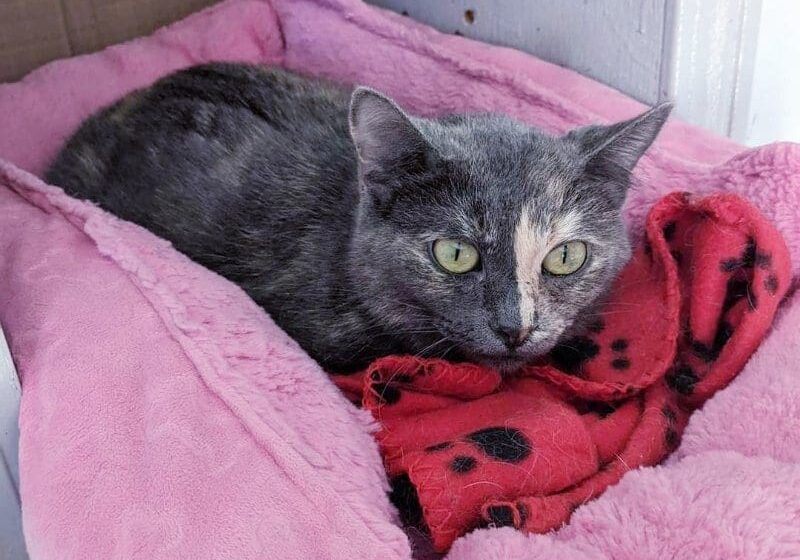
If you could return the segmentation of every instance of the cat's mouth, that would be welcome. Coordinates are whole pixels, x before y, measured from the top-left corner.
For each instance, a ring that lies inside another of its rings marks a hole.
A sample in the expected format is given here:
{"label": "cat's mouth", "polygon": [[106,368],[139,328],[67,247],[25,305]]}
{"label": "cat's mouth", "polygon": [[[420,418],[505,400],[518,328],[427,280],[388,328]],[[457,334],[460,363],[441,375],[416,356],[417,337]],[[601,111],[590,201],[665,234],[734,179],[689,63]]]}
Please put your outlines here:
{"label": "cat's mouth", "polygon": [[482,354],[473,355],[473,359],[481,364],[497,370],[503,374],[513,373],[533,362],[534,358],[514,352],[502,352],[504,353]]}
{"label": "cat's mouth", "polygon": [[516,350],[501,351],[489,353],[479,352],[474,352],[469,355],[470,359],[481,364],[494,368],[504,374],[514,373],[526,366],[540,362],[543,357],[547,355],[555,344],[549,340],[541,342],[533,347],[523,348]]}

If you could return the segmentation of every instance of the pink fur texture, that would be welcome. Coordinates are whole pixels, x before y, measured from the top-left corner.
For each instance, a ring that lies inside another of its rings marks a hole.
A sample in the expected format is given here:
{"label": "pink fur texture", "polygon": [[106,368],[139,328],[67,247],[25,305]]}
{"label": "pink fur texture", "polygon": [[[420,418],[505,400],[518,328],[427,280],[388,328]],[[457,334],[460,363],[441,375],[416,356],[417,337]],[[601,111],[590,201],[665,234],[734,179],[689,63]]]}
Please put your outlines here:
{"label": "pink fur texture", "polygon": [[[71,199],[21,169],[38,174],[82,118],[100,106],[176,68],[214,59],[260,61],[376,86],[424,115],[464,109],[501,110],[556,132],[591,121],[606,121],[634,115],[642,106],[602,85],[520,53],[452,37],[352,0],[230,0],[148,37],[95,54],[50,64],[18,83],[0,86],[0,186],[0,316],[23,381],[20,453],[25,534],[32,559],[138,558],[344,558],[409,559],[412,552],[385,495],[386,482],[368,419],[342,398],[323,373],[240,289],[193,263],[144,230]],[[455,543],[449,559],[771,559],[800,557],[800,345],[800,294],[787,301],[770,335],[739,377],[692,418],[679,451],[663,466],[634,471],[599,499],[579,509],[569,525],[552,534],[527,536],[508,529],[479,530]],[[783,143],[749,151],[681,123],[673,121],[640,166],[627,210],[634,233],[650,204],[669,190],[730,191],[747,196],[779,227],[791,250],[795,276],[800,269],[800,147]]]}

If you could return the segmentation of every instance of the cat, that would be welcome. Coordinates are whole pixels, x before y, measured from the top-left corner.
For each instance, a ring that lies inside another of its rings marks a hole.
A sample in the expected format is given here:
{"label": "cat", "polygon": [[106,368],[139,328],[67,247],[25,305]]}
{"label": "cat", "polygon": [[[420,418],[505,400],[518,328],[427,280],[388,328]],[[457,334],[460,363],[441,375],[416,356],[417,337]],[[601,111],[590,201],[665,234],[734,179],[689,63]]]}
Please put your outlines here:
{"label": "cat", "polygon": [[354,372],[380,356],[402,353],[480,362],[507,372],[532,361],[581,328],[632,253],[620,213],[634,166],[655,139],[670,112],[670,105],[660,105],[633,119],[608,126],[589,126],[555,137],[499,114],[463,114],[432,118],[411,117],[392,100],[372,89],[340,86],[277,69],[233,63],[214,63],[181,70],[127,96],[87,120],[67,143],[46,174],[47,181],[170,240],[179,251],[239,285],[327,371]]}

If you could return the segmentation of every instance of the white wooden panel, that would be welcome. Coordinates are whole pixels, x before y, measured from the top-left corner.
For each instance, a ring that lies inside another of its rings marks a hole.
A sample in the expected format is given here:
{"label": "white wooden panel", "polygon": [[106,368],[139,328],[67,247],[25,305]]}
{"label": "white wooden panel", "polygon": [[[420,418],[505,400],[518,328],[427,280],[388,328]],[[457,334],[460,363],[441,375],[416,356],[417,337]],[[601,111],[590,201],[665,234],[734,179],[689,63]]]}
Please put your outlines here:
{"label": "white wooden panel", "polygon": [[544,60],[570,68],[620,90],[646,103],[656,103],[663,93],[661,85],[662,47],[668,0],[367,0],[372,3],[407,15],[449,33],[458,32],[468,37],[529,52]]}
{"label": "white wooden panel", "polygon": [[20,397],[20,386],[7,344],[0,327],[0,558],[4,560],[25,560],[27,557],[23,538],[19,497],[18,444],[18,417]]}
{"label": "white wooden panel", "polygon": [[749,110],[746,118],[741,120],[733,131],[733,137],[753,146],[778,140],[800,142],[800,33],[796,30],[800,19],[800,3],[796,0],[763,0]]}
{"label": "white wooden panel", "polygon": [[669,66],[664,73],[667,96],[676,102],[676,115],[691,123],[738,140],[732,133],[747,114],[752,76],[761,0],[670,0],[666,24],[671,34],[665,42],[665,61]]}

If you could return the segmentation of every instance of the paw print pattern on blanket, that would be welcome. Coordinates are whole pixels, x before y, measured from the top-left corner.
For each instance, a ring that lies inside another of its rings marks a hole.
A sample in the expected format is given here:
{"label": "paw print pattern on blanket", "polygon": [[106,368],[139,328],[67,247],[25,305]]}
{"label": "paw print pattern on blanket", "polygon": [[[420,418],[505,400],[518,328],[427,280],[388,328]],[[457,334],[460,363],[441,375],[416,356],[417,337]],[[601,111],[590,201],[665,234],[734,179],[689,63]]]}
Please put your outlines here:
{"label": "paw print pattern on blanket", "polygon": [[[549,358],[552,365],[561,371],[579,377],[584,377],[584,365],[589,361],[597,357],[602,348],[590,336],[576,336],[556,346],[551,353]],[[631,367],[631,361],[626,352],[629,346],[629,341],[625,338],[615,338],[610,345],[610,349],[613,353],[610,357],[609,367],[622,373]],[[602,332],[604,324],[600,321],[589,331],[597,333]]]}
{"label": "paw print pattern on blanket", "polygon": [[[484,457],[491,460],[513,464],[523,462],[531,453],[533,447],[521,430],[507,426],[485,428],[466,435],[463,441],[469,443],[482,452]],[[449,462],[449,468],[453,473],[462,474],[470,471],[476,468],[480,459],[476,458],[473,454],[458,454]],[[433,453],[454,448],[454,444],[450,441],[425,447],[426,452]]]}
{"label": "paw print pattern on blanket", "polygon": [[494,370],[477,365],[393,355],[374,362],[362,375],[337,377],[337,382],[373,414],[380,427],[377,437],[389,477],[407,482],[435,549],[445,551],[455,538],[479,526],[512,526],[528,532],[547,532],[568,520],[574,509],[598,495],[632,468],[656,464],[677,448],[690,414],[739,372],[763,337],[789,284],[788,250],[776,230],[749,204],[729,194],[697,199],[674,193],[654,206],[647,219],[645,240],[617,281],[599,318],[580,336],[560,344],[543,364],[528,367],[517,376],[504,378]]}

